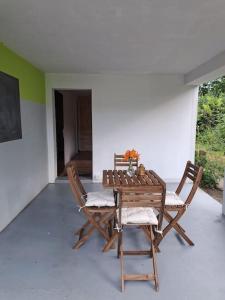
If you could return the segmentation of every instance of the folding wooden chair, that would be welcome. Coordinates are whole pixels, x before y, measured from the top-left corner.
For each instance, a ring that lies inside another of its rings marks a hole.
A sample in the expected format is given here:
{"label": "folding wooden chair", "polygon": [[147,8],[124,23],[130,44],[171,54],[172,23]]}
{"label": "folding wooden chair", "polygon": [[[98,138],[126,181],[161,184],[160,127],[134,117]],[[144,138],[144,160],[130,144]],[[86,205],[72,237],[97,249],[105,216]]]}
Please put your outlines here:
{"label": "folding wooden chair", "polygon": [[[180,182],[175,192],[167,192],[166,195],[165,207],[164,214],[164,218],[168,221],[168,225],[164,228],[161,236],[158,236],[157,240],[154,242],[157,247],[161,241],[172,228],[176,230],[179,235],[190,245],[193,246],[194,244],[192,240],[188,237],[183,228],[178,222],[184,214],[191,203],[199,185],[202,177],[203,172],[203,168],[196,166],[189,161],[188,161],[185,168],[184,173]],[[193,183],[192,187],[185,201],[182,200],[179,196],[182,190],[187,179],[191,180]],[[170,212],[176,213],[174,217],[170,213]]]}
{"label": "folding wooden chair", "polygon": [[96,229],[106,241],[108,241],[112,233],[112,221],[114,216],[116,212],[115,202],[114,198],[113,193],[109,191],[97,192],[86,193],[86,192],[81,182],[77,172],[73,165],[67,165],[67,173],[69,181],[74,197],[87,220],[86,222],[75,234],[80,235],[78,240],[73,247],[73,249],[79,249],[89,238]]}
{"label": "folding wooden chair", "polygon": [[[165,196],[166,190],[164,181],[161,186],[133,188],[129,187],[119,189],[119,193],[120,197],[117,223],[118,237],[118,257],[120,257],[121,267],[121,283],[122,291],[124,291],[124,282],[132,280],[145,281],[154,281],[155,289],[158,290],[159,286],[159,282],[156,263],[156,251],[154,243],[155,236],[160,232],[162,224],[165,200]],[[124,269],[124,255],[149,255],[153,262],[153,273],[149,274],[125,274]],[[150,242],[150,248],[147,250],[124,250],[123,239],[124,229],[132,226],[139,228],[145,232],[147,237]],[[158,219],[155,214],[153,208],[156,208],[159,212]]]}
{"label": "folding wooden chair", "polygon": [[[114,153],[114,170],[119,169],[128,168],[129,164],[129,161],[127,161],[124,159],[124,155],[120,154],[118,154]],[[132,159],[132,166],[137,168],[138,166],[138,159]]]}

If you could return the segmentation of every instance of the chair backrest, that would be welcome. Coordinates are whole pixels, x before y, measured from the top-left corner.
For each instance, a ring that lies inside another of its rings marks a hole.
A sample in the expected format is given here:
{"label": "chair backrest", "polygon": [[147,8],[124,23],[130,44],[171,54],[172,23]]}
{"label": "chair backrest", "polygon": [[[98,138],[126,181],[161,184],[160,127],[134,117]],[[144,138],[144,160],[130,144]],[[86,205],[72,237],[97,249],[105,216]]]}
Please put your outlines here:
{"label": "chair backrest", "polygon": [[187,163],[181,180],[177,188],[176,193],[177,194],[179,195],[184,186],[185,183],[187,179],[191,180],[193,183],[192,187],[185,202],[186,205],[189,205],[191,202],[194,196],[196,191],[200,184],[203,172],[203,168],[195,165],[190,162],[192,161],[187,161]]}
{"label": "chair backrest", "polygon": [[77,171],[74,165],[70,164],[68,164],[66,168],[67,170],[67,174],[70,185],[74,196],[78,203],[80,207],[82,207],[86,204],[85,203],[86,192],[81,182]]}
{"label": "chair backrest", "polygon": [[161,185],[156,186],[140,187],[125,187],[118,189],[120,195],[119,206],[119,226],[121,226],[121,212],[122,208],[147,207],[156,208],[159,213],[158,220],[159,224],[158,225],[158,229],[161,230],[165,203],[166,188],[166,184],[161,180],[160,181]]}
{"label": "chair backrest", "polygon": [[[129,161],[127,161],[124,159],[124,155],[120,154],[118,154],[114,153],[114,167],[115,171],[117,169],[121,169],[125,167],[128,167],[129,165]],[[131,164],[132,162],[132,166],[137,168],[138,166],[138,159],[136,158],[137,159],[132,159]]]}

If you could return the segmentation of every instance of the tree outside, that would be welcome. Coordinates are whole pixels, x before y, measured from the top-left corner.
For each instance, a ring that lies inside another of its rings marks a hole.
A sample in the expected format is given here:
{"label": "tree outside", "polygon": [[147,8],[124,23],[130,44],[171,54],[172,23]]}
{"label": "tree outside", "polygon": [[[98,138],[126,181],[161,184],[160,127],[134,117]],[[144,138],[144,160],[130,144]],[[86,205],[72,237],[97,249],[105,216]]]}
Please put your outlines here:
{"label": "tree outside", "polygon": [[222,191],[224,175],[225,161],[225,76],[201,85],[199,89],[199,99],[197,123],[196,142],[196,155],[195,159],[197,164],[204,166],[204,172],[201,186],[216,199],[222,202]]}

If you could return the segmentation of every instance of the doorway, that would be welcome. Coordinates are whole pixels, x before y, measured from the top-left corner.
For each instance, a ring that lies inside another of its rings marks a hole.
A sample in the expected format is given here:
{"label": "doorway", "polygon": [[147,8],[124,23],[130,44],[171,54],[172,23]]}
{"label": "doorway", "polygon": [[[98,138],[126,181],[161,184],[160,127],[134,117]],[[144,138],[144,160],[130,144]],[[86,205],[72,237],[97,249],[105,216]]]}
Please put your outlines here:
{"label": "doorway", "polygon": [[55,108],[56,130],[57,163],[57,173],[58,179],[66,177],[66,166],[69,162],[75,165],[80,175],[91,180],[92,176],[92,95],[91,90],[55,90]]}

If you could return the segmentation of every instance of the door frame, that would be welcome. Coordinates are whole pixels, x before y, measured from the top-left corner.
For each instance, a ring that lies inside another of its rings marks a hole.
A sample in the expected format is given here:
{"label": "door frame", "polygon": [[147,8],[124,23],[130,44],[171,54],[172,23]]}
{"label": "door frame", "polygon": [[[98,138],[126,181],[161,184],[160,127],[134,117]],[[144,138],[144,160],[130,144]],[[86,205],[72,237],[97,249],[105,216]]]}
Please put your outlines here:
{"label": "door frame", "polygon": [[[89,87],[86,88],[82,87],[81,88],[72,86],[70,87],[64,87],[59,85],[55,86],[48,87],[48,85],[46,85],[46,123],[47,133],[46,131],[47,137],[47,141],[48,163],[48,177],[49,183],[55,183],[55,181],[57,177],[57,157],[56,134],[56,128],[55,105],[55,90],[90,90],[91,92],[91,96],[92,102],[91,100],[92,110],[92,171],[93,169],[93,154],[94,146],[93,148],[94,143],[93,132],[93,89]],[[92,172],[92,179],[93,177],[93,170]]]}

